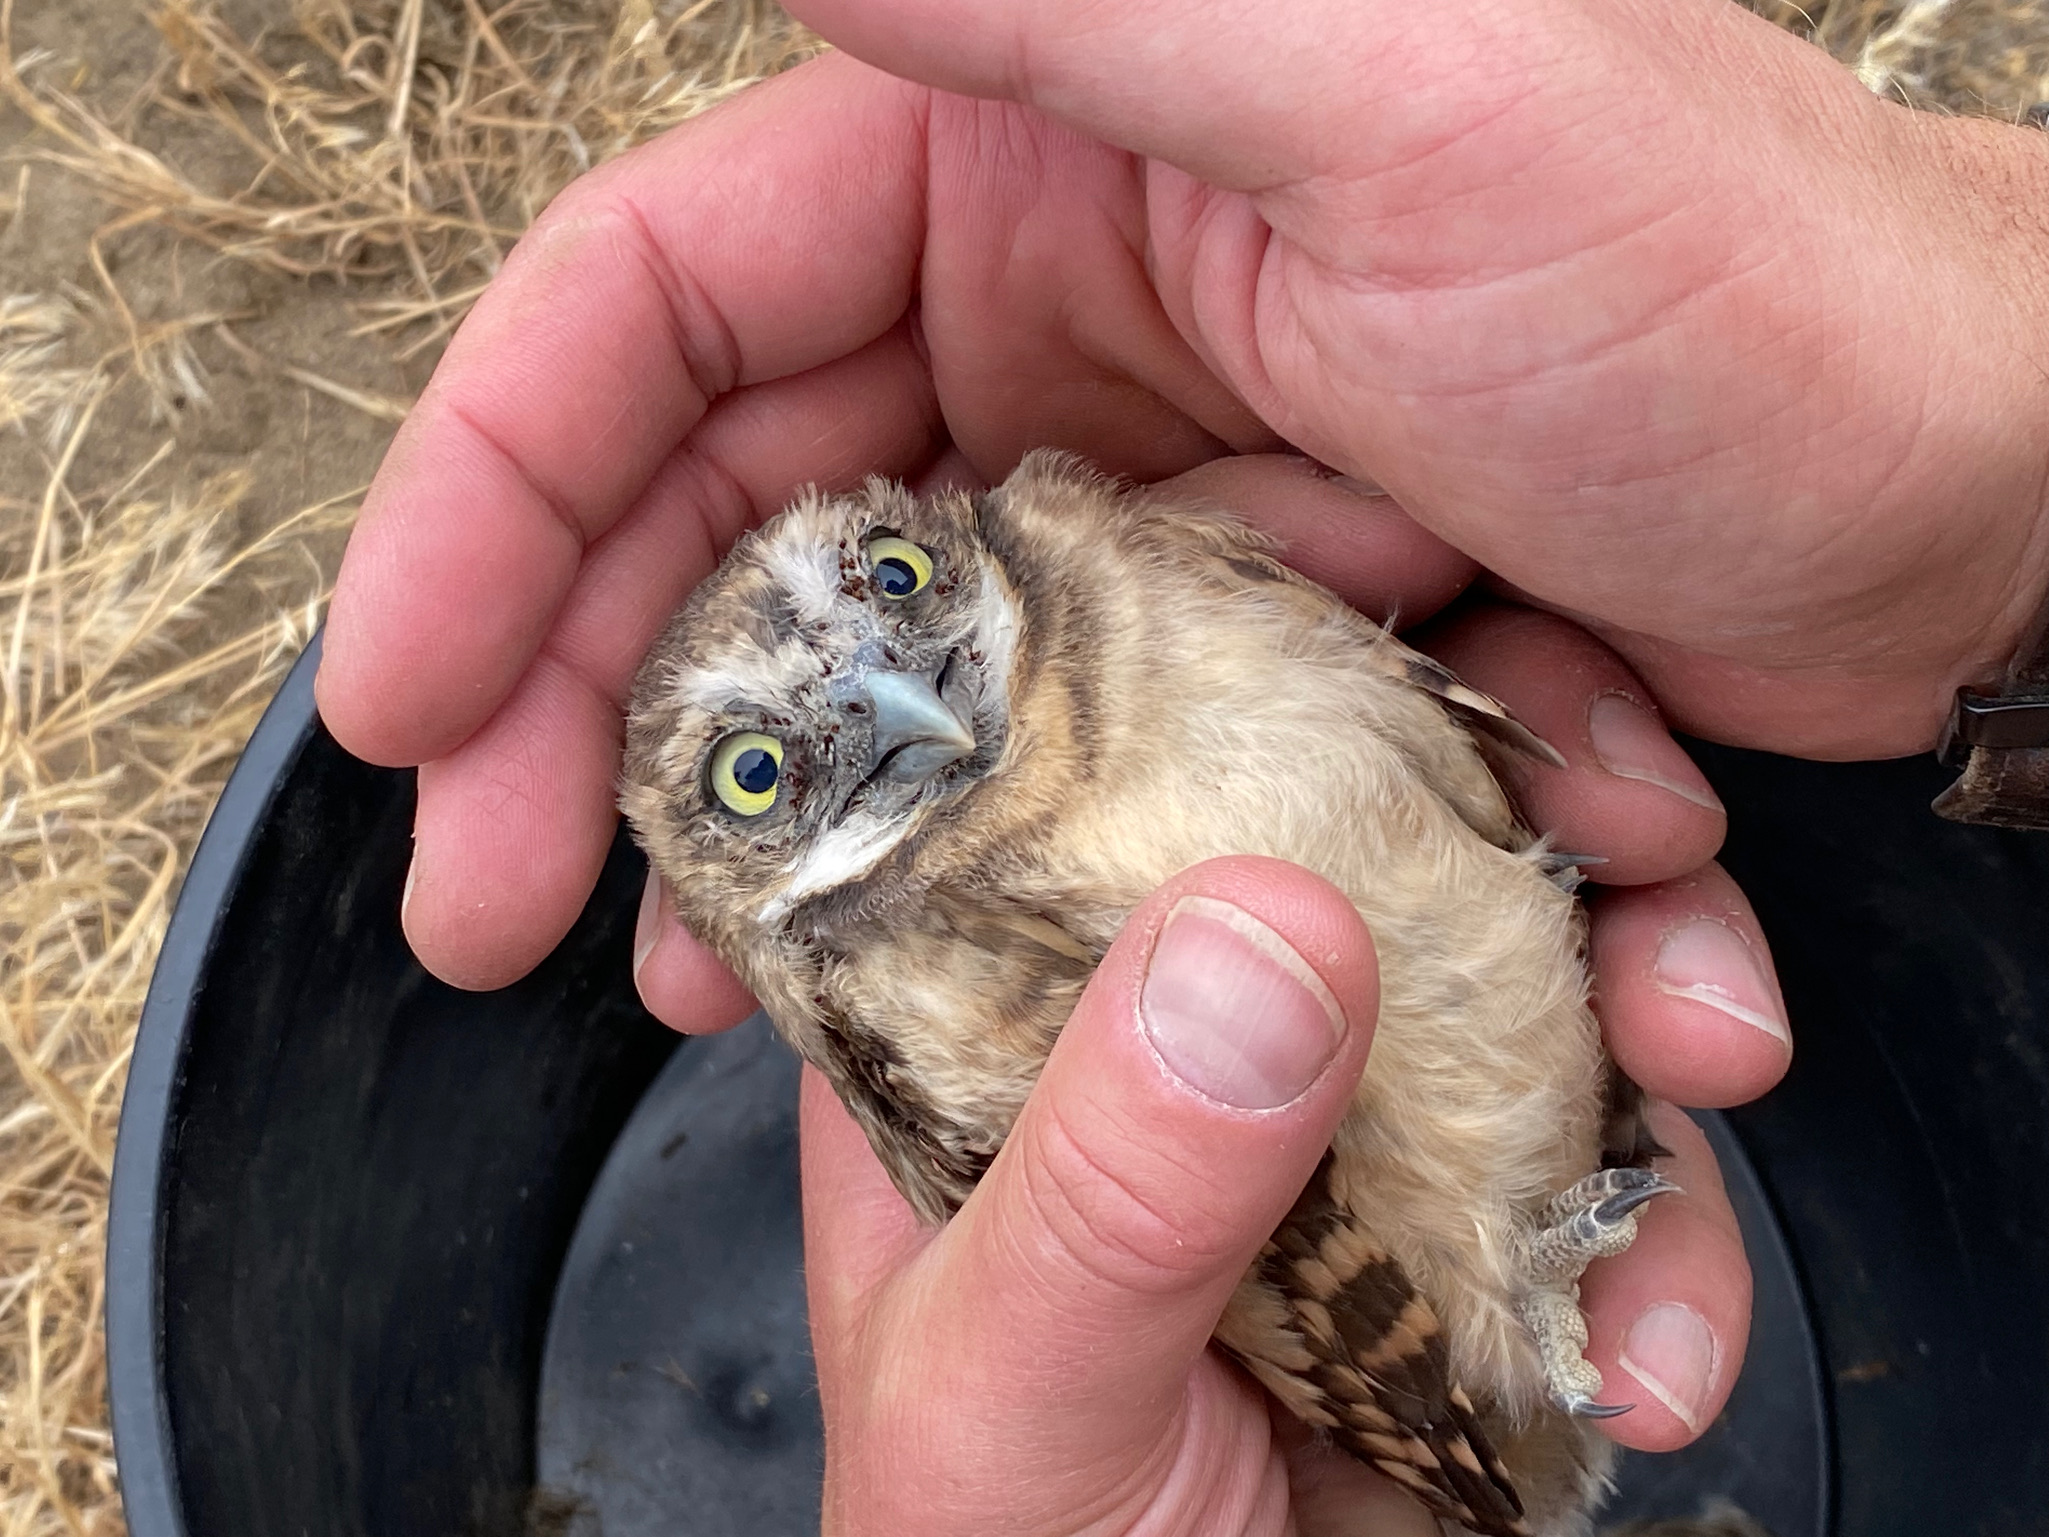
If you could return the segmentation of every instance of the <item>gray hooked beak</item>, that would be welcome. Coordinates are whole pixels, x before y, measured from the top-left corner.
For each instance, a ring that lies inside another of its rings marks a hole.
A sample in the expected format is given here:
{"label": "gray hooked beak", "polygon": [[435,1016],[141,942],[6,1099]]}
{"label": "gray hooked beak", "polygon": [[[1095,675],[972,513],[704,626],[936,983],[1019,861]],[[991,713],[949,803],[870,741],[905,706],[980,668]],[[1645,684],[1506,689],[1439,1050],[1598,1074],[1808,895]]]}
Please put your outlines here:
{"label": "gray hooked beak", "polygon": [[916,674],[880,670],[868,673],[863,683],[874,710],[874,730],[867,768],[871,775],[888,759],[884,777],[892,781],[916,783],[930,778],[948,765],[972,753],[977,745],[972,730],[943,702],[930,679]]}

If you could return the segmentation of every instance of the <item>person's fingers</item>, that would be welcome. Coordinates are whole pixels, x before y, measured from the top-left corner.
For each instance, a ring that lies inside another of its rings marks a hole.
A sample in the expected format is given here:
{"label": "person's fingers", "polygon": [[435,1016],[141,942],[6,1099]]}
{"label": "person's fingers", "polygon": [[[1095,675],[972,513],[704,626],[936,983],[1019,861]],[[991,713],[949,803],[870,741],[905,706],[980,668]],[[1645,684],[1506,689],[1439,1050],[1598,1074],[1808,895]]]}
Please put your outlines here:
{"label": "person's fingers", "polygon": [[687,1034],[717,1033],[740,1023],[756,1010],[757,1002],[731,970],[683,927],[675,915],[673,901],[657,873],[650,869],[637,916],[632,959],[632,975],[645,1007],[671,1028]]}
{"label": "person's fingers", "polygon": [[1371,486],[1335,474],[1311,460],[1293,454],[1248,454],[1217,458],[1158,485],[1177,496],[1206,499],[1233,510],[1281,543],[1280,555],[1292,568],[1328,587],[1354,607],[1379,621],[1413,623],[1428,617],[1456,597],[1477,573],[1476,564],[1410,519],[1391,497]]}
{"label": "person's fingers", "polygon": [[1107,471],[1147,482],[1180,472],[1226,451],[1265,451],[1284,445],[1210,369],[1164,311],[1151,268],[1143,168],[1133,157],[1027,110],[932,93],[927,114],[930,202],[917,314],[956,445],[985,478],[999,481],[1030,449],[1051,445],[1079,453]]}
{"label": "person's fingers", "polygon": [[401,903],[400,920],[411,949],[428,971],[450,985],[471,990],[490,990],[516,981],[547,955],[575,923],[602,867],[618,821],[609,792],[619,761],[617,709],[561,663],[543,656],[526,673],[514,698],[452,757],[427,762],[418,769],[413,854]]}
{"label": "person's fingers", "polygon": [[524,674],[591,545],[619,520],[714,400],[735,388],[804,371],[858,350],[900,322],[912,298],[922,242],[924,156],[917,90],[842,59],[826,58],[803,67],[606,166],[569,189],[525,237],[457,335],[380,471],[346,555],[331,611],[318,687],[323,714],[345,748],[378,763],[410,765],[446,754],[480,727]]}
{"label": "person's fingers", "polygon": [[[1272,1448],[1260,1389],[1206,1349],[1187,1365],[1172,1403],[1144,1405],[1156,1436],[1150,1444],[1129,1434],[1135,1418],[1125,1400],[1077,1405],[1058,1421],[1059,1443],[1049,1450],[1033,1438],[1044,1428],[1046,1388],[1065,1389],[1057,1361],[1030,1380],[980,1373],[994,1321],[950,1278],[944,1250],[951,1236],[920,1225],[877,1161],[857,1125],[819,1074],[806,1067],[801,1098],[807,1296],[827,1433],[824,1528],[830,1532],[950,1535],[988,1529],[992,1494],[1002,1509],[1001,1529],[1017,1533],[1126,1529],[1140,1510],[1147,1529],[1278,1532],[1285,1521],[1289,1494],[1285,1464]],[[1081,1464],[1069,1453],[1078,1446],[1103,1457],[1099,1465]],[[1077,1416],[1094,1419],[1108,1434],[1092,1436]],[[1114,1359],[1098,1359],[1101,1371],[1115,1378]]]}
{"label": "person's fingers", "polygon": [[1114,1461],[1164,1436],[1231,1290],[1314,1169],[1348,1105],[1369,1046],[1379,998],[1373,946],[1357,913],[1337,890],[1295,865],[1236,857],[1198,865],[1171,880],[1136,910],[1062,1032],[1033,1094],[989,1173],[947,1229],[926,1284],[960,1300],[943,1314],[960,1337],[938,1353],[981,1387],[961,1400],[1015,1405],[1011,1428],[1027,1443],[1086,1467]]}
{"label": "person's fingers", "polygon": [[803,484],[847,485],[872,472],[911,474],[937,454],[944,437],[929,382],[905,326],[863,348],[808,373],[731,392],[717,403],[684,445],[668,458],[634,506],[586,555],[550,634],[500,708],[457,749],[421,767],[414,862],[403,913],[407,937],[427,969],[455,985],[493,988],[519,977],[550,950],[579,913],[613,838],[620,724],[633,673],[662,624],[743,530],[777,511]]}
{"label": "person's fingers", "polygon": [[1590,1266],[1580,1288],[1590,1339],[1585,1356],[1603,1375],[1602,1403],[1635,1405],[1630,1412],[1602,1422],[1602,1428],[1625,1447],[1667,1451],[1691,1442],[1715,1419],[1733,1386],[1748,1342],[1752,1284],[1742,1239],[1711,1150],[1699,1128],[1668,1104],[1653,1105],[1652,1130],[1674,1156],[1657,1164],[1681,1193],[1662,1195],[1638,1210],[1639,1235],[1623,1255]]}
{"label": "person's fingers", "polygon": [[811,1327],[824,1355],[855,1332],[860,1310],[869,1293],[937,1235],[922,1225],[890,1180],[864,1134],[821,1074],[808,1064],[803,1069],[799,1108],[806,1283]]}
{"label": "person's fingers", "polygon": [[949,90],[1013,100],[1152,161],[1145,169],[1146,254],[1165,312],[1209,370],[1288,444],[1389,486],[1412,515],[1525,592],[1606,624],[1688,730],[1815,755],[1868,757],[1927,745],[1957,684],[1991,677],[2012,653],[2049,582],[2033,365],[2049,295],[2027,242],[2044,175],[2034,145],[2012,127],[1892,110],[1827,56],[1725,0],[1530,0],[1437,7],[1325,0],[1271,13],[1209,0],[997,0],[964,9],[938,0],[798,0],[827,38],[879,66]]}
{"label": "person's fingers", "polygon": [[1656,885],[1598,893],[1591,904],[1590,962],[1602,1028],[1612,1054],[1623,1070],[1653,1095],[1694,1107],[1725,1107],[1753,1100],[1776,1084],[1791,1064],[1792,1039],[1768,944],[1746,899],[1731,877],[1711,863],[1679,879]]}
{"label": "person's fingers", "polygon": [[1495,697],[1568,760],[1564,771],[1499,754],[1496,765],[1527,819],[1562,852],[1594,856],[1604,863],[1586,865],[1588,878],[1605,884],[1628,885],[1669,879],[1700,866],[1718,850],[1726,831],[1726,812],[1707,780],[1665,728],[1650,694],[1615,653],[1581,628],[1555,616],[1487,602],[1463,609],[1411,639],[1452,668],[1469,684]]}

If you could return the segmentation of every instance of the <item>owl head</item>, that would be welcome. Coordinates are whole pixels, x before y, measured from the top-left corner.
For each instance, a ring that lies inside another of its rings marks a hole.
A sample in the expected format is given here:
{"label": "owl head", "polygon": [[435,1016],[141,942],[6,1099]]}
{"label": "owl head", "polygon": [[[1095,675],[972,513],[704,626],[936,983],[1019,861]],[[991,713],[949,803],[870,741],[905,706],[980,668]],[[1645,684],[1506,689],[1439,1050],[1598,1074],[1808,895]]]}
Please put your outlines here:
{"label": "owl head", "polygon": [[851,495],[809,494],[741,542],[671,623],[639,673],[629,720],[623,808],[673,890],[684,922],[736,964],[753,939],[802,903],[859,889],[975,788],[1003,756],[1010,717],[1009,684],[1020,628],[1017,598],[978,532],[975,503],[963,493],[916,499],[898,485],[875,480]]}

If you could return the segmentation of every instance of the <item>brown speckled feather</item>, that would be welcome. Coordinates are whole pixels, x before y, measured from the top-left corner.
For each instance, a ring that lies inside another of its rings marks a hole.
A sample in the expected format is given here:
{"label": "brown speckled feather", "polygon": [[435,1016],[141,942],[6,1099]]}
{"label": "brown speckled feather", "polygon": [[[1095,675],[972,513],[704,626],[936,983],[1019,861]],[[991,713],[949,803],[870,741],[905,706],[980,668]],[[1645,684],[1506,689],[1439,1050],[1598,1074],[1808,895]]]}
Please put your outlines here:
{"label": "brown speckled feather", "polygon": [[[901,974],[944,975],[974,998],[989,1036],[1043,1052],[1051,1049],[1047,1022],[1068,1013],[1101,958],[1103,946],[1073,933],[1056,917],[982,889],[927,890],[919,909],[896,918],[896,943],[886,955],[838,945],[835,938],[847,918],[827,903],[797,920],[821,969],[810,1012],[827,1046],[818,1063],[874,1142],[893,1151],[884,1158],[924,1219],[942,1222],[966,1199],[1001,1143],[983,1124],[966,1123],[940,1106],[944,1088],[913,1071],[891,1039],[862,1024],[862,1004]],[[879,961],[886,978],[869,976]]]}
{"label": "brown speckled feather", "polygon": [[[1328,1431],[1335,1442],[1408,1489],[1433,1511],[1487,1537],[1528,1537],[1523,1505],[1467,1394],[1451,1381],[1448,1355],[1437,1316],[1397,1262],[1331,1197],[1327,1156],[1286,1218],[1263,1249],[1241,1292],[1238,1327],[1229,1319],[1219,1337],[1236,1357],[1310,1423]],[[1265,1291],[1264,1307],[1247,1308],[1242,1299],[1245,1290]]]}

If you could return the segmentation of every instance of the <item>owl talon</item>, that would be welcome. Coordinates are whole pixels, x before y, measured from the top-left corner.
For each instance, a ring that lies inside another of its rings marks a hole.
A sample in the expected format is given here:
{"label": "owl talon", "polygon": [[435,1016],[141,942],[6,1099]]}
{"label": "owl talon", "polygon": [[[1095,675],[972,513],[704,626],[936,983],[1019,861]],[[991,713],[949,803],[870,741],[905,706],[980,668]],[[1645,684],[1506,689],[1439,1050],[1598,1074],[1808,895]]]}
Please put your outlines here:
{"label": "owl talon", "polygon": [[1636,1232],[1635,1210],[1660,1194],[1677,1192],[1680,1188],[1653,1170],[1629,1168],[1604,1169],[1586,1177],[1548,1203],[1529,1245],[1532,1282],[1554,1286],[1574,1282],[1592,1260],[1621,1253],[1632,1243]]}
{"label": "owl talon", "polygon": [[1651,1171],[1630,1170],[1621,1172],[1647,1174],[1648,1178],[1643,1183],[1617,1193],[1599,1202],[1589,1213],[1593,1224],[1609,1226],[1619,1223],[1622,1218],[1658,1195],[1666,1193],[1682,1193],[1680,1187]]}
{"label": "owl talon", "polygon": [[1554,1396],[1554,1401],[1565,1413],[1582,1418],[1598,1420],[1610,1419],[1628,1413],[1636,1407],[1633,1403],[1617,1405],[1603,1404],[1577,1395],[1559,1394]]}
{"label": "owl talon", "polygon": [[1563,890],[1572,893],[1587,879],[1587,870],[1608,863],[1606,857],[1569,853],[1547,852],[1543,857],[1542,868],[1549,879]]}
{"label": "owl talon", "polygon": [[1578,1304],[1578,1278],[1592,1259],[1620,1254],[1634,1241],[1637,1227],[1636,1210],[1659,1195],[1676,1192],[1678,1187],[1651,1169],[1617,1168],[1596,1171],[1547,1203],[1527,1244],[1528,1285],[1519,1310],[1541,1360],[1552,1400],[1562,1411],[1581,1418],[1604,1419],[1628,1412],[1633,1405],[1605,1405],[1595,1401],[1603,1386],[1599,1371],[1584,1359],[1588,1331]]}

